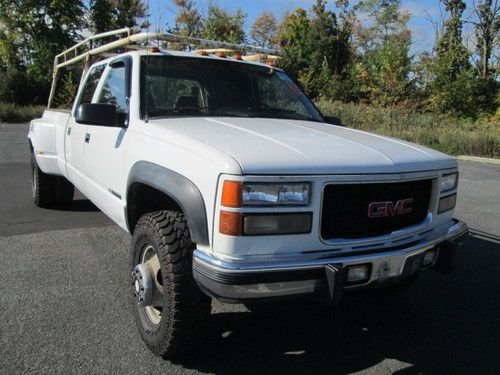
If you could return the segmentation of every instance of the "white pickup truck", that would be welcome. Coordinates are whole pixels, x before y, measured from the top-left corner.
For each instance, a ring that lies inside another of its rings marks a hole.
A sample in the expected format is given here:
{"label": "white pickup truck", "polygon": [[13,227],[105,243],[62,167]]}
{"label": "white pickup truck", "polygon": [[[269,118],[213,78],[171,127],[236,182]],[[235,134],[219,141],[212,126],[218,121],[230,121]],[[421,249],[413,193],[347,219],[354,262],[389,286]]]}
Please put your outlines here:
{"label": "white pickup truck", "polygon": [[343,127],[322,116],[296,83],[280,69],[220,53],[165,51],[157,48],[124,53],[93,63],[86,72],[71,111],[46,110],[41,119],[32,120],[28,136],[32,155],[34,203],[45,208],[70,203],[75,186],[119,226],[133,235],[130,255],[131,291],[137,324],[145,342],[156,355],[171,356],[193,350],[202,341],[210,316],[212,298],[251,305],[285,297],[316,296],[337,305],[344,291],[403,283],[413,279],[420,270],[431,267],[442,272],[451,272],[455,250],[455,240],[466,233],[467,225],[453,218],[458,183],[457,162],[442,153],[407,142]]}

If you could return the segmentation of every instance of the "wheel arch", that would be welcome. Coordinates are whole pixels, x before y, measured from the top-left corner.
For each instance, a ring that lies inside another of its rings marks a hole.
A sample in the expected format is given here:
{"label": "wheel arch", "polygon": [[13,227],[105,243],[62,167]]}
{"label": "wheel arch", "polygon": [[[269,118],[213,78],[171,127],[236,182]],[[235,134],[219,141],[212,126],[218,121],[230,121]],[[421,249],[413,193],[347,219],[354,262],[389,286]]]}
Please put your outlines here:
{"label": "wheel arch", "polygon": [[176,172],[151,162],[139,161],[132,166],[128,179],[126,198],[127,202],[126,215],[128,229],[132,234],[138,220],[144,213],[165,209],[183,211],[189,226],[191,238],[194,243],[209,245],[207,212],[202,194],[192,181]]}

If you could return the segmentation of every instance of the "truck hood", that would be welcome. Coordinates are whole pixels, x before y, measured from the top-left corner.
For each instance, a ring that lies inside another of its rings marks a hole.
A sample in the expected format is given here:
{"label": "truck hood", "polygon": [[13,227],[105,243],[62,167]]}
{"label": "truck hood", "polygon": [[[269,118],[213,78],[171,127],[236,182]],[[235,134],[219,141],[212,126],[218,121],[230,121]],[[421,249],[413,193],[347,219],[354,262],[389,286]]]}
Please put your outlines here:
{"label": "truck hood", "polygon": [[318,122],[261,118],[208,117],[206,118],[177,118],[150,121],[155,124],[200,140],[217,148],[233,158],[240,164],[243,174],[336,174],[399,173],[454,168],[458,164],[451,157],[431,149],[400,140],[356,130]]}

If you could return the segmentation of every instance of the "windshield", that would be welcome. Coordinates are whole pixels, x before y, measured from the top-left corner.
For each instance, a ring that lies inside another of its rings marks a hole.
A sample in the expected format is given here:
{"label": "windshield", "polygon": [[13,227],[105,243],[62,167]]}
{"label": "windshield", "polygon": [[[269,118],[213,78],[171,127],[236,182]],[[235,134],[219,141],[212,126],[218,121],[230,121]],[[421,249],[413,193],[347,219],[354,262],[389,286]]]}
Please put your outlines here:
{"label": "windshield", "polygon": [[150,118],[159,117],[216,116],[247,117],[262,117],[322,121],[322,117],[314,106],[297,85],[283,72],[267,67],[228,60],[224,61],[202,58],[163,56],[143,56],[141,62],[141,116]]}

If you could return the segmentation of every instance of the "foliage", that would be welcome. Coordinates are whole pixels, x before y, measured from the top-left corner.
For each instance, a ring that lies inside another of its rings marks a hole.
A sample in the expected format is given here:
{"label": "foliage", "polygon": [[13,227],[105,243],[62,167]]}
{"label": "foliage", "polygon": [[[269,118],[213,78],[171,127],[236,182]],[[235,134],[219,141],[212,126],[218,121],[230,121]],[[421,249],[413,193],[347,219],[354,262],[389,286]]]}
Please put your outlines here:
{"label": "foliage", "polygon": [[359,3],[359,9],[371,17],[372,23],[366,27],[358,25],[355,35],[357,39],[359,64],[358,69],[361,80],[360,95],[359,99],[374,103],[376,105],[393,105],[408,98],[412,86],[409,78],[411,67],[410,49],[411,45],[411,33],[407,25],[410,16],[401,10],[400,0],[366,0]]}
{"label": "foliage", "polygon": [[[497,48],[500,35],[500,8],[497,0],[477,0],[467,21],[473,26],[475,47],[470,51],[464,46],[462,34],[465,2],[461,0],[441,0],[448,15],[433,49],[415,56],[411,55],[412,36],[408,26],[410,15],[401,8],[401,0],[361,0],[353,2],[346,0],[315,0],[310,10],[299,8],[285,14],[279,22],[271,12],[261,13],[251,26],[248,38],[245,32],[246,13],[240,9],[231,13],[210,1],[206,13],[199,10],[196,0],[171,0],[177,11],[174,28],[168,27],[169,31],[183,35],[239,43],[250,40],[259,45],[281,48],[285,56],[278,64],[300,83],[311,97],[322,102],[343,101],[373,105],[377,108],[385,106],[392,110],[403,105],[420,112],[420,117],[433,112],[438,118],[443,114],[475,119],[486,118],[498,126],[499,89]],[[138,29],[147,27],[148,9],[144,0],[15,0],[0,0],[0,100],[21,104],[46,102],[49,92],[54,54],[82,39],[81,30],[89,29],[96,33],[123,27]],[[76,89],[79,75],[75,73],[71,76],[61,76],[55,101],[57,105],[68,106]],[[186,48],[182,44],[170,43],[170,47]]]}
{"label": "foliage", "polygon": [[216,40],[234,43],[241,43],[245,41],[245,32],[243,28],[247,16],[243,10],[239,9],[233,14],[214,4],[210,4],[208,10],[208,15],[205,20],[202,32],[202,37],[208,39]]}
{"label": "foliage", "polygon": [[0,72],[0,82],[3,82],[0,86],[0,102],[12,102],[24,105],[28,104],[32,101],[31,97],[33,89],[32,87],[32,83],[25,72],[17,70],[9,70],[5,72]]}
{"label": "foliage", "polygon": [[114,5],[112,0],[89,0],[90,20],[90,24],[91,30],[95,33],[102,33],[110,30],[110,25],[112,25],[114,21]]}
{"label": "foliage", "polygon": [[79,38],[78,31],[84,27],[84,6],[81,0],[64,1],[60,0],[47,1],[39,0],[18,0],[14,1],[0,0],[0,22],[3,32],[1,38],[6,41],[2,43],[2,50],[8,53],[2,52],[3,64],[12,69],[26,70],[29,77],[47,92],[50,83],[54,56],[64,48],[74,44]]}
{"label": "foliage", "polygon": [[176,22],[176,31],[179,35],[196,37],[200,37],[202,26],[203,28],[202,18],[193,0],[173,0],[174,4],[178,7],[178,12],[175,20]]}
{"label": "foliage", "polygon": [[56,94],[53,105],[55,108],[66,109],[71,109],[76,96],[81,75],[81,71],[69,70],[71,71],[66,71],[61,74],[57,84],[57,88]]}
{"label": "foliage", "polygon": [[303,9],[299,8],[293,12],[285,15],[279,27],[279,43],[285,53],[285,57],[281,63],[282,67],[299,80],[308,94],[314,98],[323,94],[328,91],[333,75],[342,80],[349,63],[351,53],[349,44],[350,28],[345,20],[343,26],[338,23],[337,15],[332,11],[326,9],[326,0],[316,0],[310,15]]}
{"label": "foliage", "polygon": [[141,0],[115,0],[114,3],[115,9],[115,13],[114,26],[117,28],[122,28],[126,27],[138,29],[144,29],[148,28],[149,24],[147,20],[148,13],[147,12],[147,5]]}
{"label": "foliage", "polygon": [[427,56],[422,72],[428,76],[424,79],[428,82],[424,89],[422,105],[428,110],[438,113],[451,113],[466,117],[476,117],[485,112],[492,113],[498,104],[495,99],[498,93],[499,83],[491,77],[480,77],[477,70],[472,67],[470,60],[470,53],[463,44],[462,37],[463,22],[461,18],[465,8],[465,3],[461,0],[442,0],[450,17],[444,22],[444,32],[436,42],[435,50],[436,56]]}
{"label": "foliage", "polygon": [[445,114],[423,113],[416,110],[411,106],[402,105],[386,107],[381,107],[364,104],[345,103],[322,100],[316,104],[325,115],[334,115],[341,118],[342,122],[356,129],[377,133],[425,145],[443,152],[455,155],[470,155],[500,158],[500,135],[499,116],[477,120],[467,119]]}
{"label": "foliage", "polygon": [[0,102],[0,122],[27,122],[33,119],[41,116],[45,108],[44,106],[31,106],[33,105],[26,106],[22,106],[11,103]]}
{"label": "foliage", "polygon": [[146,3],[141,0],[89,0],[90,27],[94,33],[100,33],[115,29],[127,27],[135,29],[142,29],[147,28],[149,24],[146,18],[148,16]]}
{"label": "foliage", "polygon": [[264,12],[255,19],[250,31],[250,35],[254,42],[258,45],[266,47],[272,47],[276,44],[277,40],[278,25],[275,17],[273,13],[269,12]]}
{"label": "foliage", "polygon": [[476,40],[476,50],[479,57],[478,65],[482,79],[490,79],[490,62],[493,52],[494,47],[497,46],[500,38],[499,34],[500,28],[500,6],[497,0],[483,0],[474,8],[477,18],[477,22],[473,21]]}

